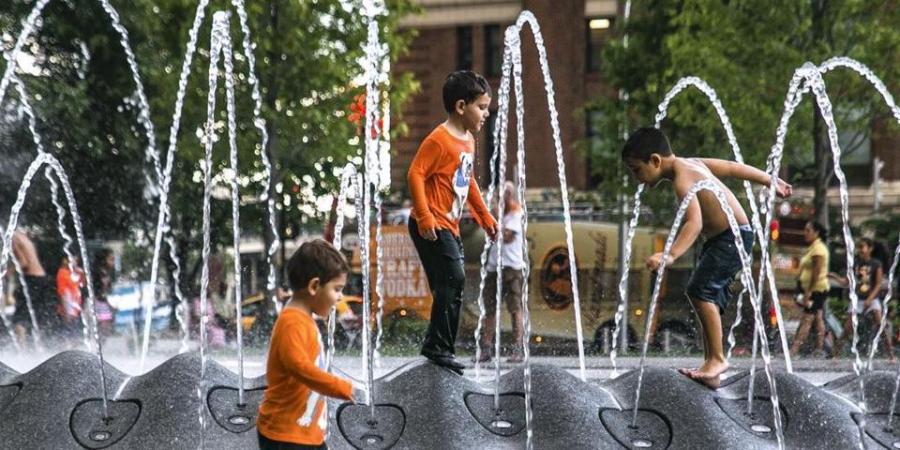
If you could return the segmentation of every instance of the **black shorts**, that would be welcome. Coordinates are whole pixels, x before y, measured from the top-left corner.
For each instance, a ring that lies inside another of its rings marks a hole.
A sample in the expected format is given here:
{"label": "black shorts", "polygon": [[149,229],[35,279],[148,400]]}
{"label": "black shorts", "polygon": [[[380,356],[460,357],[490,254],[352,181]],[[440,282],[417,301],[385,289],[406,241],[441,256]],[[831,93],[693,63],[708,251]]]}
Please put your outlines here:
{"label": "black shorts", "polygon": [[[699,261],[687,285],[686,292],[690,298],[716,304],[719,308],[720,313],[724,312],[732,296],[731,286],[735,279],[736,274],[743,268],[735,241],[734,235],[730,229],[706,240],[702,248]],[[745,251],[749,254],[752,250],[754,239],[754,234],[750,225],[740,225],[740,232]]]}
{"label": "black shorts", "polygon": [[804,307],[804,313],[813,314],[823,309],[826,301],[828,297],[828,291],[824,291],[820,292],[815,292],[811,293],[811,299],[813,303],[811,307]]}
{"label": "black shorts", "polygon": [[12,323],[30,330],[32,326],[31,315],[28,308],[28,298],[30,298],[33,311],[39,328],[43,331],[49,331],[56,327],[58,301],[54,282],[51,278],[44,276],[37,276],[25,275],[25,284],[27,288],[28,297],[26,297],[24,288],[20,285],[15,293],[15,310],[12,316]]}

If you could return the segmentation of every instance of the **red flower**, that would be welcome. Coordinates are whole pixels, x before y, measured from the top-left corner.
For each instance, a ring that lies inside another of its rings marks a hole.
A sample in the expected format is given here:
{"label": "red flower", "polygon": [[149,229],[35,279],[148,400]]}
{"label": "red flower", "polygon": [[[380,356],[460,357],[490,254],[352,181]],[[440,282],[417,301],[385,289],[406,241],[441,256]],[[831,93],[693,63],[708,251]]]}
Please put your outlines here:
{"label": "red flower", "polygon": [[[362,93],[354,97],[354,101],[350,106],[351,113],[348,116],[348,120],[357,126],[357,135],[361,135],[362,131],[363,123],[366,117],[366,94]],[[372,126],[371,133],[372,139],[377,138],[383,128],[383,120],[379,119],[376,125]]]}

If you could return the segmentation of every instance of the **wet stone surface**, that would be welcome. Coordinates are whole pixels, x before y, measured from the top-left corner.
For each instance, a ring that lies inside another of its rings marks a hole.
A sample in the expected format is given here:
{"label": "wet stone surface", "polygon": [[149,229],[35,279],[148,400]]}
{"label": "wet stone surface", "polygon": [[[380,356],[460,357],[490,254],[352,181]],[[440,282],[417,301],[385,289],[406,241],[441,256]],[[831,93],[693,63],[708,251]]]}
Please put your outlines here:
{"label": "wet stone surface", "polygon": [[[237,375],[214,361],[208,361],[202,380],[198,353],[178,354],[144,375],[129,377],[107,363],[107,390],[115,394],[109,406],[114,421],[105,424],[99,411],[102,394],[97,356],[82,351],[63,351],[26,373],[0,373],[0,398],[7,403],[0,410],[0,448],[99,449],[257,449],[255,414],[265,386],[264,377],[245,380],[245,408],[237,407]],[[779,448],[772,434],[752,427],[772,424],[769,381],[760,369],[754,380],[754,420],[746,416],[746,398],[750,380],[746,372],[733,375],[719,390],[711,390],[670,369],[648,367],[645,371],[637,428],[629,428],[638,374],[630,371],[614,379],[584,382],[563,368],[546,365],[531,366],[532,445],[535,449],[660,448],[681,449],[716,448],[759,450]],[[500,377],[502,420],[511,424],[506,434],[493,429],[495,380],[476,381],[419,359],[375,379],[376,412],[374,425],[368,407],[328,399],[327,444],[330,449],[520,450],[525,447],[527,436],[524,423],[524,367],[516,366]],[[861,441],[869,448],[894,448],[897,436],[884,425],[896,374],[871,371],[864,378],[868,414],[862,437],[856,420],[859,379],[849,377],[827,386],[814,386],[798,376],[775,370],[774,374],[783,420],[784,444],[787,449],[858,448]]]}
{"label": "wet stone surface", "polygon": [[264,394],[264,389],[244,390],[243,404],[239,402],[239,389],[227,387],[217,387],[210,390],[208,394],[208,407],[216,423],[223,428],[233,433],[243,433],[253,429],[256,423],[257,413]]}
{"label": "wet stone surface", "polygon": [[481,425],[490,432],[503,436],[514,436],[526,428],[525,405],[525,393],[504,393],[499,396],[499,408],[495,408],[495,396],[491,394],[468,393],[465,397],[465,403],[470,412]]}
{"label": "wet stone surface", "polygon": [[[716,402],[728,416],[746,430],[758,436],[774,440],[776,440],[775,428],[772,403],[769,398],[759,397],[754,397],[753,405],[748,405],[747,399],[737,399],[717,398]],[[787,415],[781,410],[781,415],[782,427],[786,428],[788,425]],[[752,406],[752,411],[748,411],[748,406]]]}
{"label": "wet stone surface", "polygon": [[671,430],[668,424],[661,415],[656,412],[638,409],[637,421],[634,421],[633,410],[605,409],[599,412],[602,423],[622,446],[629,449],[665,449],[669,447],[671,440]]}
{"label": "wet stone surface", "polygon": [[359,404],[343,404],[337,412],[338,423],[341,434],[354,448],[364,450],[379,450],[393,448],[403,433],[406,421],[404,411],[396,405],[380,404],[375,404],[375,413],[373,417],[370,406]]}
{"label": "wet stone surface", "polygon": [[78,405],[72,412],[70,423],[70,430],[74,438],[81,446],[92,449],[101,449],[109,447],[121,440],[132,428],[139,418],[141,409],[139,404],[134,401],[107,401],[106,415],[104,412],[102,399],[89,399]]}

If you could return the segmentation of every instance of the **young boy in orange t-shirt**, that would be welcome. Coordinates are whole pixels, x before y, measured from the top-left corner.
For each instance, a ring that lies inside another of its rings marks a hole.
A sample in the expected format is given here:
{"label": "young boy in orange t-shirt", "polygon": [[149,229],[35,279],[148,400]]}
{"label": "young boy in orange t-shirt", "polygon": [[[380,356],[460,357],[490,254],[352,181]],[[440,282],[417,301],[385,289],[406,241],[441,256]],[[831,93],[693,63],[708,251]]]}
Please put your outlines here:
{"label": "young boy in orange t-shirt", "polygon": [[326,241],[319,239],[303,244],[292,256],[287,264],[288,280],[293,293],[277,319],[273,330],[267,361],[267,385],[257,418],[258,436],[260,449],[326,449],[325,436],[327,425],[326,396],[352,401],[353,388],[350,381],[340,378],[325,371],[321,337],[312,315],[325,316],[341,297],[349,269],[346,259]]}
{"label": "young boy in orange t-shirt", "polygon": [[464,206],[467,202],[475,220],[487,233],[492,240],[495,236],[497,224],[486,207],[472,173],[475,159],[475,133],[479,132],[488,116],[491,97],[490,86],[482,76],[470,71],[457,71],[449,74],[443,87],[443,102],[448,118],[430,133],[421,144],[411,164],[408,174],[408,183],[414,206],[408,224],[410,233],[430,285],[433,299],[430,324],[421,351],[422,355],[437,364],[461,374],[464,366],[455,359],[455,347],[465,276],[463,268],[463,251],[459,233],[459,223]]}

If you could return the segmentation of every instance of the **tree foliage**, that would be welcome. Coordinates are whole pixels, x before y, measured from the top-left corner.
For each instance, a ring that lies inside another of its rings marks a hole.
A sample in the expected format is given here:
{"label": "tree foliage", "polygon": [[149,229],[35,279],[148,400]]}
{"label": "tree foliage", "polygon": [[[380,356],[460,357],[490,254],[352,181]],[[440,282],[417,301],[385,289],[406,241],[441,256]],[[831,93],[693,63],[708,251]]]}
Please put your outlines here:
{"label": "tree foliage", "polygon": [[[706,80],[717,92],[732,121],[745,161],[762,168],[775,140],[775,131],[784,109],[783,103],[793,71],[807,61],[819,64],[832,56],[848,56],[863,62],[892,87],[900,80],[900,33],[896,29],[900,14],[896,1],[814,0],[799,2],[782,2],[770,0],[692,0],[670,1],[634,1],[629,25],[604,49],[604,76],[628,95],[627,106],[614,96],[597,99],[587,106],[600,110],[601,139],[587,149],[602,181],[602,192],[621,193],[623,168],[619,160],[623,130],[652,125],[659,103],[680,78],[693,75]],[[717,113],[702,94],[693,88],[672,102],[664,127],[678,155],[734,158]],[[825,76],[840,132],[845,135],[845,154],[849,157],[889,113],[882,100],[861,76],[837,70]],[[785,161],[791,181],[802,186],[818,182],[813,137],[813,102],[808,97],[801,105],[790,124]],[[648,199],[664,219],[671,208],[671,197],[665,194]],[[821,181],[830,183],[830,168]]]}
{"label": "tree foliage", "polygon": [[[211,0],[199,36],[198,48],[191,69],[171,183],[172,228],[182,259],[196,254],[201,230],[203,127],[207,118],[210,34],[213,13],[222,10],[231,11],[231,37],[235,51],[236,101],[242,198],[241,227],[246,235],[262,235],[268,222],[264,202],[259,200],[265,192],[261,152],[268,150],[275,162],[279,224],[317,223],[324,214],[314,207],[318,196],[336,192],[338,181],[334,172],[363,151],[354,125],[347,120],[353,98],[365,88],[360,85],[362,45],[366,38],[366,20],[359,1],[337,0],[246,2],[263,105],[262,112],[270,138],[270,149],[260,148],[260,136],[253,124],[251,92],[238,17],[230,0]],[[155,182],[151,163],[145,158],[146,139],[137,121],[133,83],[118,36],[97,0],[60,0],[51,2],[44,11],[41,29],[26,47],[27,57],[36,59],[39,73],[20,73],[32,95],[46,149],[59,157],[72,179],[76,197],[83,208],[86,233],[94,239],[136,239],[148,244],[155,229],[157,200],[145,174]],[[151,107],[158,151],[165,157],[181,68],[198,1],[190,0],[111,0],[127,29]],[[28,161],[36,154],[31,139],[15,111],[16,95],[7,95],[6,119],[0,132],[0,153],[16,164],[4,165],[0,187],[0,206],[8,210]],[[231,237],[227,179],[222,172],[229,165],[223,79],[218,79],[214,168],[217,194],[212,206],[213,244],[230,245]],[[388,44],[394,59],[406,49],[412,34],[398,31],[398,19],[412,10],[409,0],[390,0],[388,16],[379,17],[382,40]],[[12,0],[0,5],[0,23],[5,48],[9,51],[34,1]],[[47,204],[48,195],[36,195],[29,203],[29,221],[50,227],[55,224],[55,213]],[[396,109],[416,86],[408,74],[399,74],[391,80],[390,101]]]}

